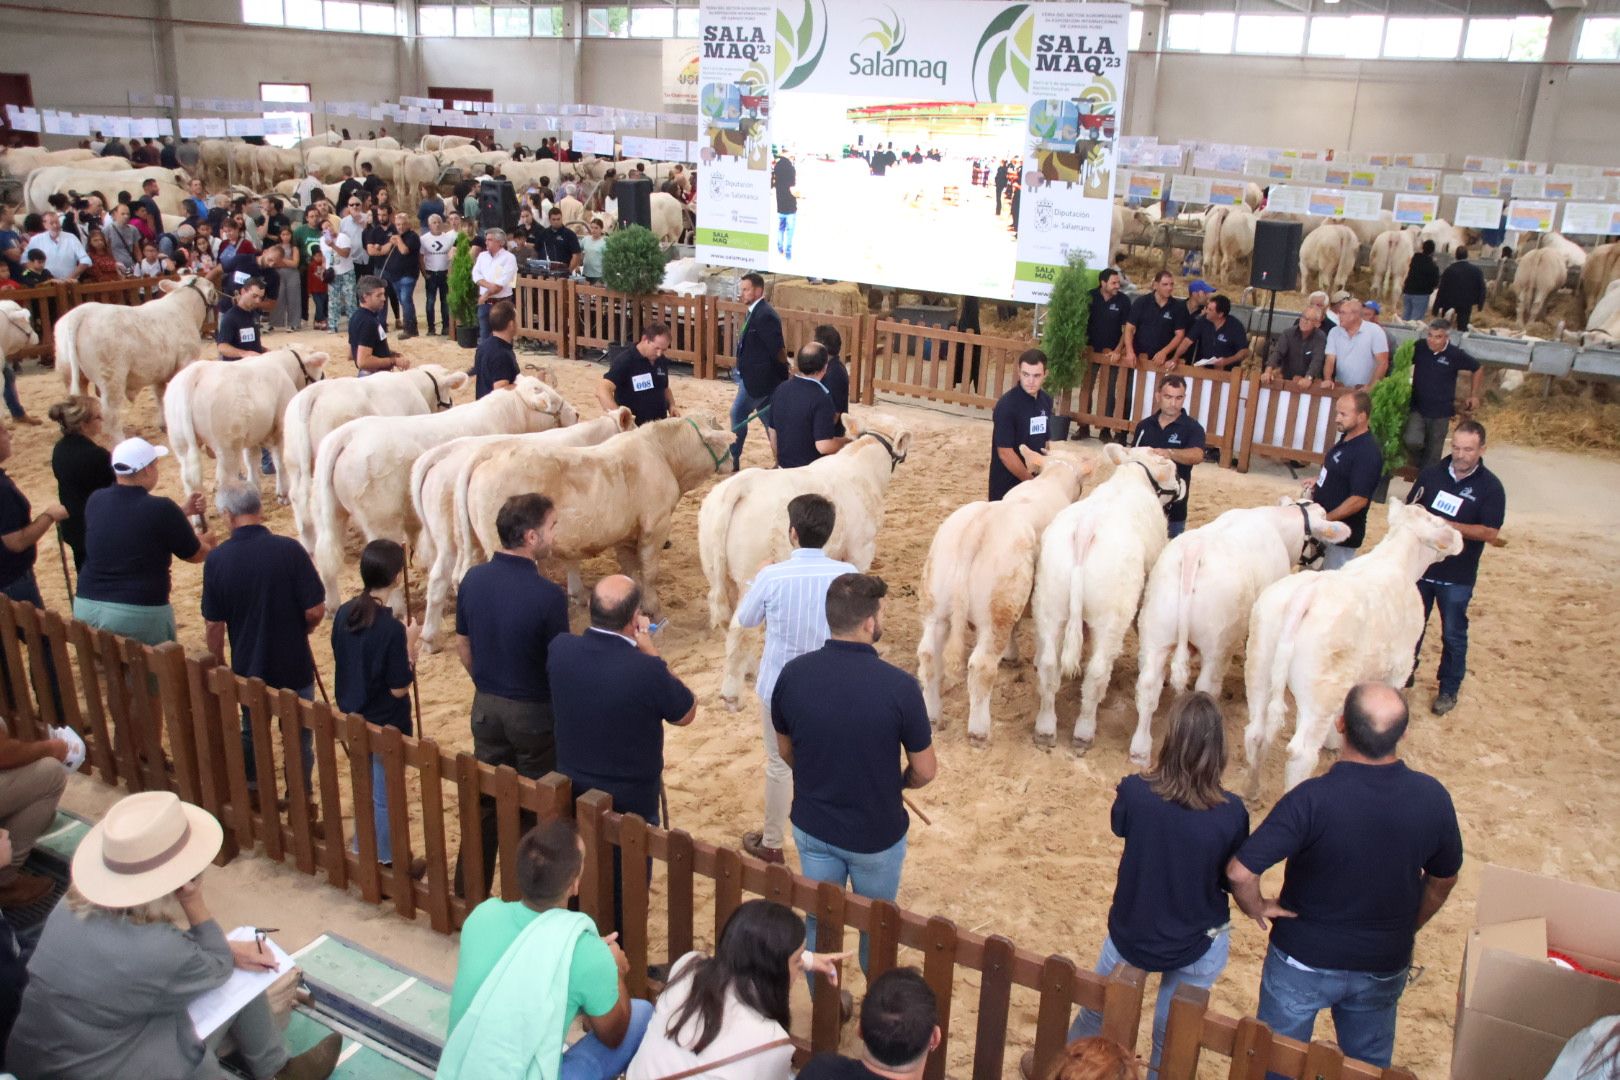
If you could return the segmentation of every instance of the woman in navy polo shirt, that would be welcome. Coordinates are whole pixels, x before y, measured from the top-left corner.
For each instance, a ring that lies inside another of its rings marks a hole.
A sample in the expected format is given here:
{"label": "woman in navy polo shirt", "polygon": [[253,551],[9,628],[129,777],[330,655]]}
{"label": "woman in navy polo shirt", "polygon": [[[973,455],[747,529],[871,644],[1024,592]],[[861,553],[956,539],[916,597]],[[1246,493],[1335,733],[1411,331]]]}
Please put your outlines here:
{"label": "woman in navy polo shirt", "polygon": [[[334,617],[331,640],[335,666],[336,705],[341,711],[360,715],[370,724],[396,727],[406,736],[413,735],[412,716],[408,696],[419,646],[420,624],[402,625],[386,604],[386,597],[400,579],[406,561],[403,547],[395,541],[381,539],[368,542],[360,558],[361,593],[341,606]],[[392,865],[392,848],[387,791],[381,755],[372,754],[372,796],[379,862]]]}
{"label": "woman in navy polo shirt", "polygon": [[[1214,983],[1227,964],[1230,924],[1224,869],[1250,832],[1248,813],[1240,799],[1220,786],[1227,759],[1222,713],[1210,694],[1195,692],[1180,696],[1169,709],[1167,734],[1153,771],[1125,777],[1119,784],[1111,813],[1112,831],[1125,840],[1105,939],[1095,971],[1106,975],[1122,962],[1162,975],[1153,1028],[1153,1068],[1157,1069],[1173,994],[1182,982],[1206,988]],[[1101,1014],[1083,1008],[1068,1035],[1070,1040],[1101,1034]]]}

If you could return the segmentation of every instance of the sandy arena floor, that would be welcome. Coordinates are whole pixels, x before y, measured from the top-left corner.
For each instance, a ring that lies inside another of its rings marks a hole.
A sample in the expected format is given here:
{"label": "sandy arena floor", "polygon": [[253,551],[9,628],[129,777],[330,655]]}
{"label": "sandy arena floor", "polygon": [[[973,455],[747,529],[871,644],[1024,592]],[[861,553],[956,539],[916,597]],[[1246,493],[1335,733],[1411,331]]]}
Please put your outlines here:
{"label": "sandy arena floor", "polygon": [[[1483,862],[1494,862],[1620,889],[1615,708],[1606,674],[1620,650],[1620,563],[1613,546],[1620,506],[1602,495],[1616,490],[1620,466],[1569,455],[1494,447],[1488,461],[1504,476],[1509,493],[1508,548],[1487,552],[1473,610],[1472,672],[1458,709],[1442,721],[1428,715],[1439,637],[1432,634],[1417,689],[1406,759],[1448,784],[1462,820],[1469,859],[1450,903],[1418,940],[1415,962],[1424,969],[1402,1004],[1397,1059],[1425,1078],[1446,1075],[1459,964]],[[1115,671],[1094,750],[1084,758],[1031,746],[1034,681],[1028,666],[1002,670],[995,701],[996,727],[988,750],[969,751],[964,736],[965,691],[959,686],[947,695],[947,726],[939,735],[942,776],[918,798],[935,823],[914,825],[901,902],[919,913],[947,915],[964,928],[1001,933],[1037,953],[1061,952],[1089,966],[1101,941],[1120,847],[1107,827],[1112,788],[1126,771],[1135,669],[1134,635]],[[678,509],[663,591],[672,622],[659,644],[702,703],[696,723],[667,738],[669,795],[674,823],[707,840],[728,844],[759,822],[761,791],[758,713],[725,711],[716,700],[724,636],[708,628],[694,531],[701,489]],[[983,496],[988,425],[922,408],[898,407],[914,434],[910,460],[895,474],[874,569],[892,588],[883,654],[913,670],[917,638],[916,585],[933,530],[952,508]],[[451,748],[468,748],[469,681],[450,652],[423,658],[421,674],[425,732]],[[1191,524],[1202,524],[1226,508],[1267,503],[1295,486],[1282,471],[1244,475],[1203,465],[1194,475]],[[1236,925],[1230,967],[1213,992],[1216,1008],[1239,1015],[1255,1010],[1264,939],[1251,923]],[[47,461],[56,429],[18,427],[8,471],[38,507],[55,497]],[[183,643],[201,648],[200,567],[177,565],[173,593]],[[549,359],[561,388],[588,418],[599,367]],[[28,410],[41,416],[62,391],[58,377],[29,365],[19,385]],[[675,391],[683,406],[723,412],[730,399],[729,385],[679,379]],[[406,342],[411,357],[465,366],[471,355],[441,338]],[[48,542],[37,567],[47,603],[65,609],[63,582]],[[1236,748],[1243,715],[1240,668],[1233,668],[1225,703]],[[130,430],[158,438],[153,398],[141,396]],[[344,353],[334,335],[275,333],[273,347],[296,341]],[[1014,996],[1013,1025],[1033,1032],[1034,995]],[[965,1072],[971,1029],[958,1025],[951,1058],[953,1073]],[[1280,790],[1280,755],[1274,754],[1264,784],[1269,799]],[[1059,713],[1072,723],[1078,684],[1070,684],[1060,696]],[[161,492],[179,497],[178,469],[165,462]],[[275,506],[269,518],[276,531],[291,532],[291,511]],[[746,464],[763,465],[767,451],[755,430]],[[317,659],[330,669],[326,628],[315,637]],[[612,570],[606,557],[586,567],[591,578]],[[976,996],[977,980],[963,976],[957,992]],[[351,596],[359,581],[351,568],[343,591]],[[1243,770],[1234,763],[1228,783],[1239,787]]]}

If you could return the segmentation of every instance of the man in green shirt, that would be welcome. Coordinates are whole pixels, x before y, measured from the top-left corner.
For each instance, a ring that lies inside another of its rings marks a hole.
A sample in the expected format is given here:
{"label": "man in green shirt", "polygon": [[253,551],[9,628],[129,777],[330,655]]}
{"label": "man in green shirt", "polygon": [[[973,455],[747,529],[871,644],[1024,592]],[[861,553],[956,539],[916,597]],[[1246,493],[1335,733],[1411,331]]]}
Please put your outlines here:
{"label": "man in green shirt", "polygon": [[[453,1033],[512,944],[536,922],[579,920],[583,917],[568,910],[568,901],[577,895],[583,867],[584,846],[572,821],[559,820],[535,826],[521,839],[517,854],[520,901],[485,900],[469,915],[462,929],[456,977],[452,991],[447,1038]],[[648,1002],[631,999],[623,976],[629,966],[613,935],[580,934],[573,938],[572,955],[566,966],[566,1000],[561,1011],[561,1036],[565,1036],[576,1015],[583,1013],[587,1034],[562,1054],[559,1080],[607,1080],[624,1072],[638,1048],[654,1010]]]}
{"label": "man in green shirt", "polygon": [[[320,214],[317,208],[311,206],[304,209],[302,221],[292,228],[293,242],[299,253],[298,268],[307,268],[313,252],[318,249],[321,237]],[[301,305],[300,317],[305,320],[309,317],[310,294],[306,283],[300,278],[298,293]]]}

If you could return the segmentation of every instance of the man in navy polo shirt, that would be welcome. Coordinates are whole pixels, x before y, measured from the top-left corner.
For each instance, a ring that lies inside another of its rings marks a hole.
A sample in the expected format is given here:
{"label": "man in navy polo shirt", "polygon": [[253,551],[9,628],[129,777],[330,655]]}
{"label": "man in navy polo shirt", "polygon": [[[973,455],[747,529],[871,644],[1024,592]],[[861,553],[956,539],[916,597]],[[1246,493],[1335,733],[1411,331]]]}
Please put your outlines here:
{"label": "man in navy polo shirt", "polygon": [[350,318],[348,326],[348,338],[351,355],[361,377],[378,372],[409,369],[409,360],[393,351],[388,340],[385,318],[387,302],[386,284],[380,278],[368,275],[359,279],[356,288],[357,306]]}
{"label": "man in navy polo shirt", "polygon": [[[1387,1067],[1393,1057],[1398,1002],[1407,984],[1416,933],[1438,912],[1453,888],[1463,860],[1462,839],[1450,796],[1436,779],[1408,768],[1397,755],[1409,717],[1400,693],[1380,683],[1362,683],[1349,692],[1336,726],[1345,738],[1340,760],[1324,775],[1306,780],[1283,796],[1226,867],[1233,894],[1243,911],[1270,933],[1270,947],[1263,967],[1258,1018],[1276,1033],[1309,1043],[1318,1011],[1331,1008],[1338,1044],[1347,1057]],[[1259,878],[1269,867],[1287,859],[1282,890],[1275,900],[1262,897]]]}
{"label": "man in navy polo shirt", "polygon": [[1154,278],[1151,292],[1138,296],[1133,302],[1125,324],[1122,340],[1123,356],[1138,367],[1150,364],[1167,365],[1176,348],[1184,338],[1192,321],[1186,305],[1173,302],[1174,276],[1167,270],[1161,270]]}
{"label": "man in navy polo shirt", "polygon": [[222,258],[217,311],[221,316],[229,311],[239,289],[254,280],[260,283],[262,291],[257,310],[267,313],[273,310],[279,291],[279,276],[276,272],[280,265],[280,244],[273,244],[264,251],[235,254],[228,258]]}
{"label": "man in navy polo shirt", "polygon": [[240,285],[231,303],[219,317],[216,329],[216,343],[221,360],[233,360],[264,353],[266,349],[261,339],[258,321],[264,293],[264,284],[256,278]]}
{"label": "man in navy polo shirt", "polygon": [[1434,606],[1439,605],[1443,640],[1437,693],[1430,710],[1441,716],[1455,708],[1466,669],[1468,638],[1468,610],[1484,545],[1495,542],[1505,517],[1505,492],[1499,479],[1482,462],[1487,433],[1478,421],[1463,420],[1452,435],[1452,455],[1421,472],[1406,501],[1418,505],[1447,520],[1464,538],[1463,552],[1427,567],[1417,585],[1424,602],[1425,622]]}
{"label": "man in navy polo shirt", "polygon": [[598,383],[596,397],[604,412],[609,413],[621,406],[629,407],[638,426],[681,414],[673,399],[665,353],[671,344],[670,327],[658,321],[643,327],[639,341],[634,345],[621,347],[610,360],[608,371]]}
{"label": "man in navy polo shirt", "polygon": [[490,333],[477,347],[474,361],[475,399],[481,399],[495,390],[509,388],[514,385],[519,375],[519,368],[513,345],[517,329],[515,307],[511,302],[502,300],[492,305],[488,318]]}
{"label": "man in navy polo shirt", "polygon": [[1032,478],[1034,474],[1020,454],[1021,446],[1043,454],[1049,442],[1048,427],[1054,408],[1051,397],[1042,389],[1046,375],[1047,357],[1040,349],[1029,349],[1020,355],[1017,367],[1019,385],[1006,392],[993,409],[992,454],[989,469],[989,501],[999,501],[1018,484]]}
{"label": "man in navy polo shirt", "polygon": [[[261,499],[256,486],[229,483],[218,490],[215,502],[231,530],[230,537],[209,553],[204,563],[201,606],[208,649],[218,663],[225,662],[225,641],[229,637],[231,671],[245,678],[260,677],[270,689],[291,689],[305,700],[314,700],[315,669],[308,637],[325,617],[324,588],[308,553],[297,540],[272,534],[263,523]],[[248,710],[243,708],[241,734],[249,786],[256,787],[256,761]],[[305,781],[309,781],[313,764],[311,729],[301,732]]]}
{"label": "man in navy polo shirt", "polygon": [[1368,507],[1383,473],[1383,454],[1369,428],[1371,400],[1366,390],[1345,392],[1335,402],[1335,423],[1341,433],[1340,439],[1328,452],[1317,478],[1304,484],[1305,496],[1327,509],[1327,520],[1343,522],[1350,528],[1350,534],[1342,544],[1327,543],[1321,569],[1325,571],[1339,568],[1355,557],[1364,538]]}
{"label": "man in navy polo shirt", "polygon": [[[937,764],[921,689],[913,675],[882,660],[874,648],[883,631],[882,601],[888,589],[880,577],[845,573],[829,584],[825,607],[830,638],[823,647],[790,660],[783,668],[772,693],[771,712],[781,756],[793,770],[792,825],[804,875],[851,889],[859,895],[892,901],[897,897],[910,820],[902,801],[902,790],[923,787],[937,776]],[[868,935],[861,935],[861,963],[864,971],[868,958]],[[903,770],[896,767],[902,751],[908,763]],[[806,940],[815,941],[813,919]]]}
{"label": "man in navy polo shirt", "polygon": [[[522,777],[538,778],[555,769],[557,761],[548,659],[551,641],[569,631],[567,597],[560,587],[542,576],[537,564],[551,552],[557,516],[551,499],[531,492],[509,498],[497,513],[496,528],[501,548],[486,563],[473,567],[460,582],[456,617],[456,652],[475,684],[471,723],[476,758],[493,766],[512,765]],[[493,877],[498,838],[494,800],[481,798],[483,886],[486,895]],[[465,865],[458,862],[455,887],[464,896]]]}
{"label": "man in navy polo shirt", "polygon": [[835,410],[839,418],[834,432],[839,436],[846,434],[842,421],[849,409],[849,377],[848,370],[841,358],[842,336],[836,328],[826,323],[815,327],[814,340],[825,348],[828,355],[827,366],[821,382],[832,397]]}
{"label": "man in navy polo shirt", "polygon": [[1484,372],[1476,358],[1449,342],[1450,321],[1440,318],[1429,322],[1425,339],[1415,344],[1410,409],[1403,432],[1403,441],[1412,462],[1424,470],[1439,463],[1450,421],[1455,413],[1456,384],[1461,371],[1472,372],[1472,381],[1464,409],[1470,414],[1479,408]]}
{"label": "man in navy polo shirt", "polygon": [[768,416],[768,431],[779,468],[795,468],[810,464],[824,456],[836,452],[850,440],[836,434],[838,418],[830,393],[822,382],[828,359],[827,350],[818,342],[809,342],[801,347],[796,358],[794,377],[776,389],[771,398]]}
{"label": "man in navy polo shirt", "polygon": [[1231,302],[1226,296],[1217,293],[1208,302],[1201,317],[1195,321],[1188,337],[1177,347],[1176,356],[1178,363],[1190,350],[1195,366],[1228,370],[1241,365],[1250,355],[1247,330],[1240,320],[1230,316]]}
{"label": "man in navy polo shirt", "polygon": [[1204,457],[1205,433],[1201,425],[1183,410],[1186,393],[1186,380],[1177,374],[1161,378],[1156,397],[1156,412],[1138,423],[1132,437],[1131,445],[1156,449],[1176,463],[1178,477],[1183,483],[1183,495],[1165,508],[1168,534],[1172,539],[1185,531],[1192,470]]}

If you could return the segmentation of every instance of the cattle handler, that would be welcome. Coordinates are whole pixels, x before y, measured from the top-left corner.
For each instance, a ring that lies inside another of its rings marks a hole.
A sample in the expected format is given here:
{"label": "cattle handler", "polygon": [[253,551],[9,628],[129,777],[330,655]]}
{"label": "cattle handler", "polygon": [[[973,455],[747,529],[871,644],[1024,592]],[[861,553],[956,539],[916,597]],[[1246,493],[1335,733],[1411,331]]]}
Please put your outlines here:
{"label": "cattle handler", "polygon": [[673,397],[666,354],[672,339],[670,328],[660,321],[644,325],[638,343],[617,350],[610,359],[608,370],[598,383],[596,397],[604,412],[610,413],[620,406],[629,407],[638,426],[681,414]]}

